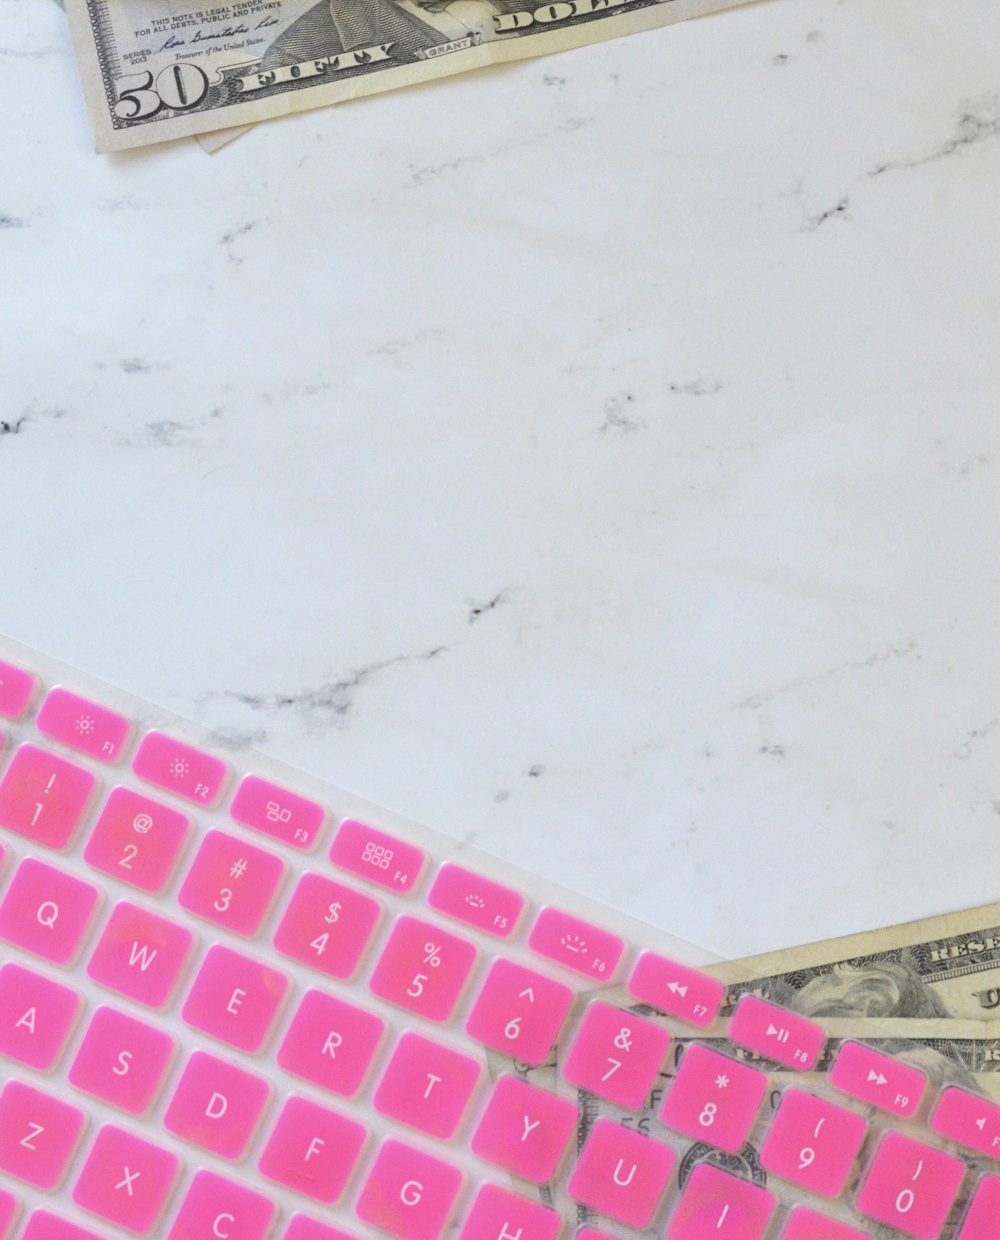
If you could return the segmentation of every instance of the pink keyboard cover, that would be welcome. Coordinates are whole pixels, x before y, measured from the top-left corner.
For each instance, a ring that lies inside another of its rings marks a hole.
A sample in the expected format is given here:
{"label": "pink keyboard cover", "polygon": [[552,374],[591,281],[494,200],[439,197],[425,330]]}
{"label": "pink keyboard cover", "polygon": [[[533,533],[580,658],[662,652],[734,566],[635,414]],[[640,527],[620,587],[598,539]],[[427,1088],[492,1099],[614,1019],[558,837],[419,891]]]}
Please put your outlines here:
{"label": "pink keyboard cover", "polygon": [[0,1240],[96,1240],[140,1235],[174,1240],[628,1240],[883,1240],[1000,1240],[1000,1108],[957,1081],[931,1082],[922,1067],[753,994],[727,993],[698,949],[249,751],[234,752],[188,724],[9,642],[0,648]]}

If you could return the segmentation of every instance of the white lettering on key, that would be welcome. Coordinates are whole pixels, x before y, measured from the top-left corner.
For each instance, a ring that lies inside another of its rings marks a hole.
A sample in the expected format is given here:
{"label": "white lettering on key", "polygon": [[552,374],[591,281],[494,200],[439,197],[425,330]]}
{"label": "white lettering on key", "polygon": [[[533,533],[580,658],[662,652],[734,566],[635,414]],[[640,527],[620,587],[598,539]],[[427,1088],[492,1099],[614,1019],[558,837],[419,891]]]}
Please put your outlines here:
{"label": "white lettering on key", "polygon": [[31,1143],[45,1131],[44,1127],[29,1121],[28,1126],[31,1131],[22,1138],[20,1142],[21,1146],[32,1151],[37,1151],[37,1147]]}
{"label": "white lettering on key", "polygon": [[228,1108],[228,1101],[225,1096],[214,1091],[205,1110],[205,1114],[208,1118],[217,1119],[225,1115]]}
{"label": "white lettering on key", "polygon": [[226,1009],[231,1014],[238,1015],[240,1006],[247,993],[244,989],[237,987],[233,991]]}
{"label": "white lettering on key", "polygon": [[404,1183],[400,1190],[400,1198],[403,1203],[408,1206],[414,1206],[421,1200],[424,1186],[421,1182],[414,1180],[409,1180]]}
{"label": "white lettering on key", "polygon": [[141,1171],[130,1172],[126,1165],[123,1169],[123,1174],[124,1178],[115,1186],[116,1191],[125,1188],[129,1196],[134,1196],[134,1192],[132,1186],[133,1182],[140,1176]]}
{"label": "white lettering on key", "polygon": [[726,1203],[717,1221],[716,1226],[717,1230],[721,1228],[728,1214],[730,1206]]}
{"label": "white lettering on key", "polygon": [[307,1150],[305,1156],[305,1161],[308,1162],[313,1157],[319,1154],[326,1143],[323,1138],[313,1137]]}
{"label": "white lettering on key", "polygon": [[126,1076],[130,1070],[130,1064],[133,1057],[131,1052],[126,1050],[118,1053],[118,1066],[112,1069],[113,1074],[120,1076]]}
{"label": "white lettering on key", "polygon": [[535,1128],[539,1126],[540,1121],[530,1122],[528,1115],[523,1116],[524,1124],[524,1132],[521,1138],[522,1142],[526,1141],[531,1132]]}
{"label": "white lettering on key", "polygon": [[502,1225],[496,1240],[521,1240],[524,1228],[518,1227],[515,1233],[508,1230],[509,1223],[506,1220]]}
{"label": "white lettering on key", "polygon": [[613,1173],[613,1177],[614,1183],[622,1187],[626,1187],[632,1182],[637,1170],[637,1164],[633,1163],[626,1179],[621,1178],[624,1165],[623,1159],[619,1158],[617,1165]]}
{"label": "white lettering on key", "polygon": [[26,1027],[30,1034],[34,1035],[35,1031],[36,1009],[33,1005],[26,1011],[16,1023],[15,1028]]}
{"label": "white lettering on key", "polygon": [[431,1073],[426,1073],[428,1084],[424,1094],[424,1099],[428,1098],[435,1084],[440,1083],[442,1078]]}
{"label": "white lettering on key", "polygon": [[138,962],[141,972],[145,972],[155,959],[158,949],[152,948],[145,944],[140,945],[138,941],[133,941],[129,957],[129,966],[134,967]]}
{"label": "white lettering on key", "polygon": [[324,1044],[322,1053],[329,1053],[331,1058],[335,1058],[337,1049],[342,1045],[343,1039],[342,1035],[338,1032],[332,1030],[328,1032],[325,1044]]}
{"label": "white lettering on key", "polygon": [[229,1213],[221,1213],[214,1219],[212,1230],[214,1235],[221,1240],[229,1240],[230,1232],[221,1230],[219,1225],[225,1220],[231,1223],[235,1223],[235,1216]]}
{"label": "white lettering on key", "polygon": [[59,915],[59,907],[54,901],[44,901],[38,908],[36,916],[39,923],[46,928],[52,928],[55,924]]}

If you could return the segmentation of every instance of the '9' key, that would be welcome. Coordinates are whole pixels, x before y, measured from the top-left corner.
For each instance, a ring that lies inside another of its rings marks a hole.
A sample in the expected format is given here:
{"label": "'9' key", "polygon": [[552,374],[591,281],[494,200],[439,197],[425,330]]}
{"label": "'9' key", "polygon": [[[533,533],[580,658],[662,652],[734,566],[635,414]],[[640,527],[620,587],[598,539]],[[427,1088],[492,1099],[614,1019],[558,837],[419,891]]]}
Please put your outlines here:
{"label": "'9' key", "polygon": [[443,931],[438,927],[405,914],[398,919],[371,979],[370,986],[373,993],[403,1008],[438,1022],[447,1021],[451,1015],[476,957],[476,949],[472,943]]}

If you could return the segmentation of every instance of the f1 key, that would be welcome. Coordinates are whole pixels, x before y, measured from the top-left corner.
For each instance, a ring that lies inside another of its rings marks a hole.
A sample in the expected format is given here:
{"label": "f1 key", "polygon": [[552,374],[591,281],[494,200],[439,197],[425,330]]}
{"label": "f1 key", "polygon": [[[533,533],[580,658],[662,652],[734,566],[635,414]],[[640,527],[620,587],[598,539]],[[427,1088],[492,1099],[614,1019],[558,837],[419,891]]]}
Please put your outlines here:
{"label": "f1 key", "polygon": [[813,1067],[825,1042],[825,1033],[822,1027],[803,1017],[748,993],[739,1000],[729,1026],[729,1037],[737,1044],[789,1068],[804,1071]]}

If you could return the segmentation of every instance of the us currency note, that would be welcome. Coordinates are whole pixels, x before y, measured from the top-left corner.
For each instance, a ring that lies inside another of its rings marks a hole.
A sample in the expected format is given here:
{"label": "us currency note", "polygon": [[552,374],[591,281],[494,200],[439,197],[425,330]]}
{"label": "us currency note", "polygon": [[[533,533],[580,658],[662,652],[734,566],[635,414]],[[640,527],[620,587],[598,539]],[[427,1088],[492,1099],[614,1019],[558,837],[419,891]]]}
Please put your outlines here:
{"label": "us currency note", "polygon": [[[574,1089],[566,1080],[561,1067],[569,1047],[560,1047],[550,1062],[538,1068],[519,1068],[523,1078],[577,1102],[579,1120],[574,1146],[581,1150],[598,1121],[606,1118],[675,1147],[680,1188],[698,1164],[708,1161],[758,1184],[766,1184],[787,1207],[802,1199],[791,1186],[769,1176],[761,1160],[761,1148],[785,1089],[793,1086],[843,1103],[845,1099],[830,1088],[826,1078],[843,1042],[856,1040],[922,1070],[927,1076],[931,1098],[947,1085],[957,1085],[995,1103],[1000,1103],[1000,1021],[894,1017],[878,1019],[851,1017],[824,1020],[828,1039],[813,1069],[805,1073],[782,1068],[747,1051],[740,1052],[740,1060],[768,1071],[770,1087],[755,1124],[741,1150],[725,1154],[707,1141],[694,1141],[671,1132],[658,1118],[662,1104],[687,1048],[695,1043],[732,1056],[734,1049],[720,1027],[703,1034],[659,1017],[619,992],[606,991],[600,996],[608,1001],[623,1000],[632,1007],[622,1009],[624,1034],[631,1014],[667,1025],[672,1039],[665,1062],[656,1081],[640,1108],[622,1109],[586,1091]],[[575,1218],[578,1226],[595,1226],[605,1230],[608,1224],[570,1198],[562,1181],[540,1187],[521,1181],[516,1186],[520,1191]],[[880,1240],[897,1240],[899,1232],[864,1221],[845,1203],[854,1196],[849,1187],[841,1204],[825,1206],[831,1215]],[[862,1106],[869,1130],[857,1167],[863,1167],[886,1128],[908,1127],[873,1108]],[[966,1153],[970,1166],[996,1171],[995,1161]],[[921,1139],[921,1123],[910,1122],[909,1134]],[[955,1236],[954,1222],[944,1231],[942,1240]],[[958,1201],[954,1217],[960,1217],[964,1202]],[[653,1235],[664,1234],[654,1219]]]}
{"label": "us currency note", "polygon": [[84,92],[98,151],[112,151],[235,126],[428,81],[493,64],[559,51],[735,7],[747,0],[228,0],[65,0]]}
{"label": "us currency note", "polygon": [[901,1018],[919,1019],[941,1017],[987,1020],[1000,1015],[1000,904],[991,904],[964,911],[707,967],[707,971],[727,984],[726,1012],[731,1010],[741,994],[751,991],[799,1012],[823,1020],[830,1017]]}

